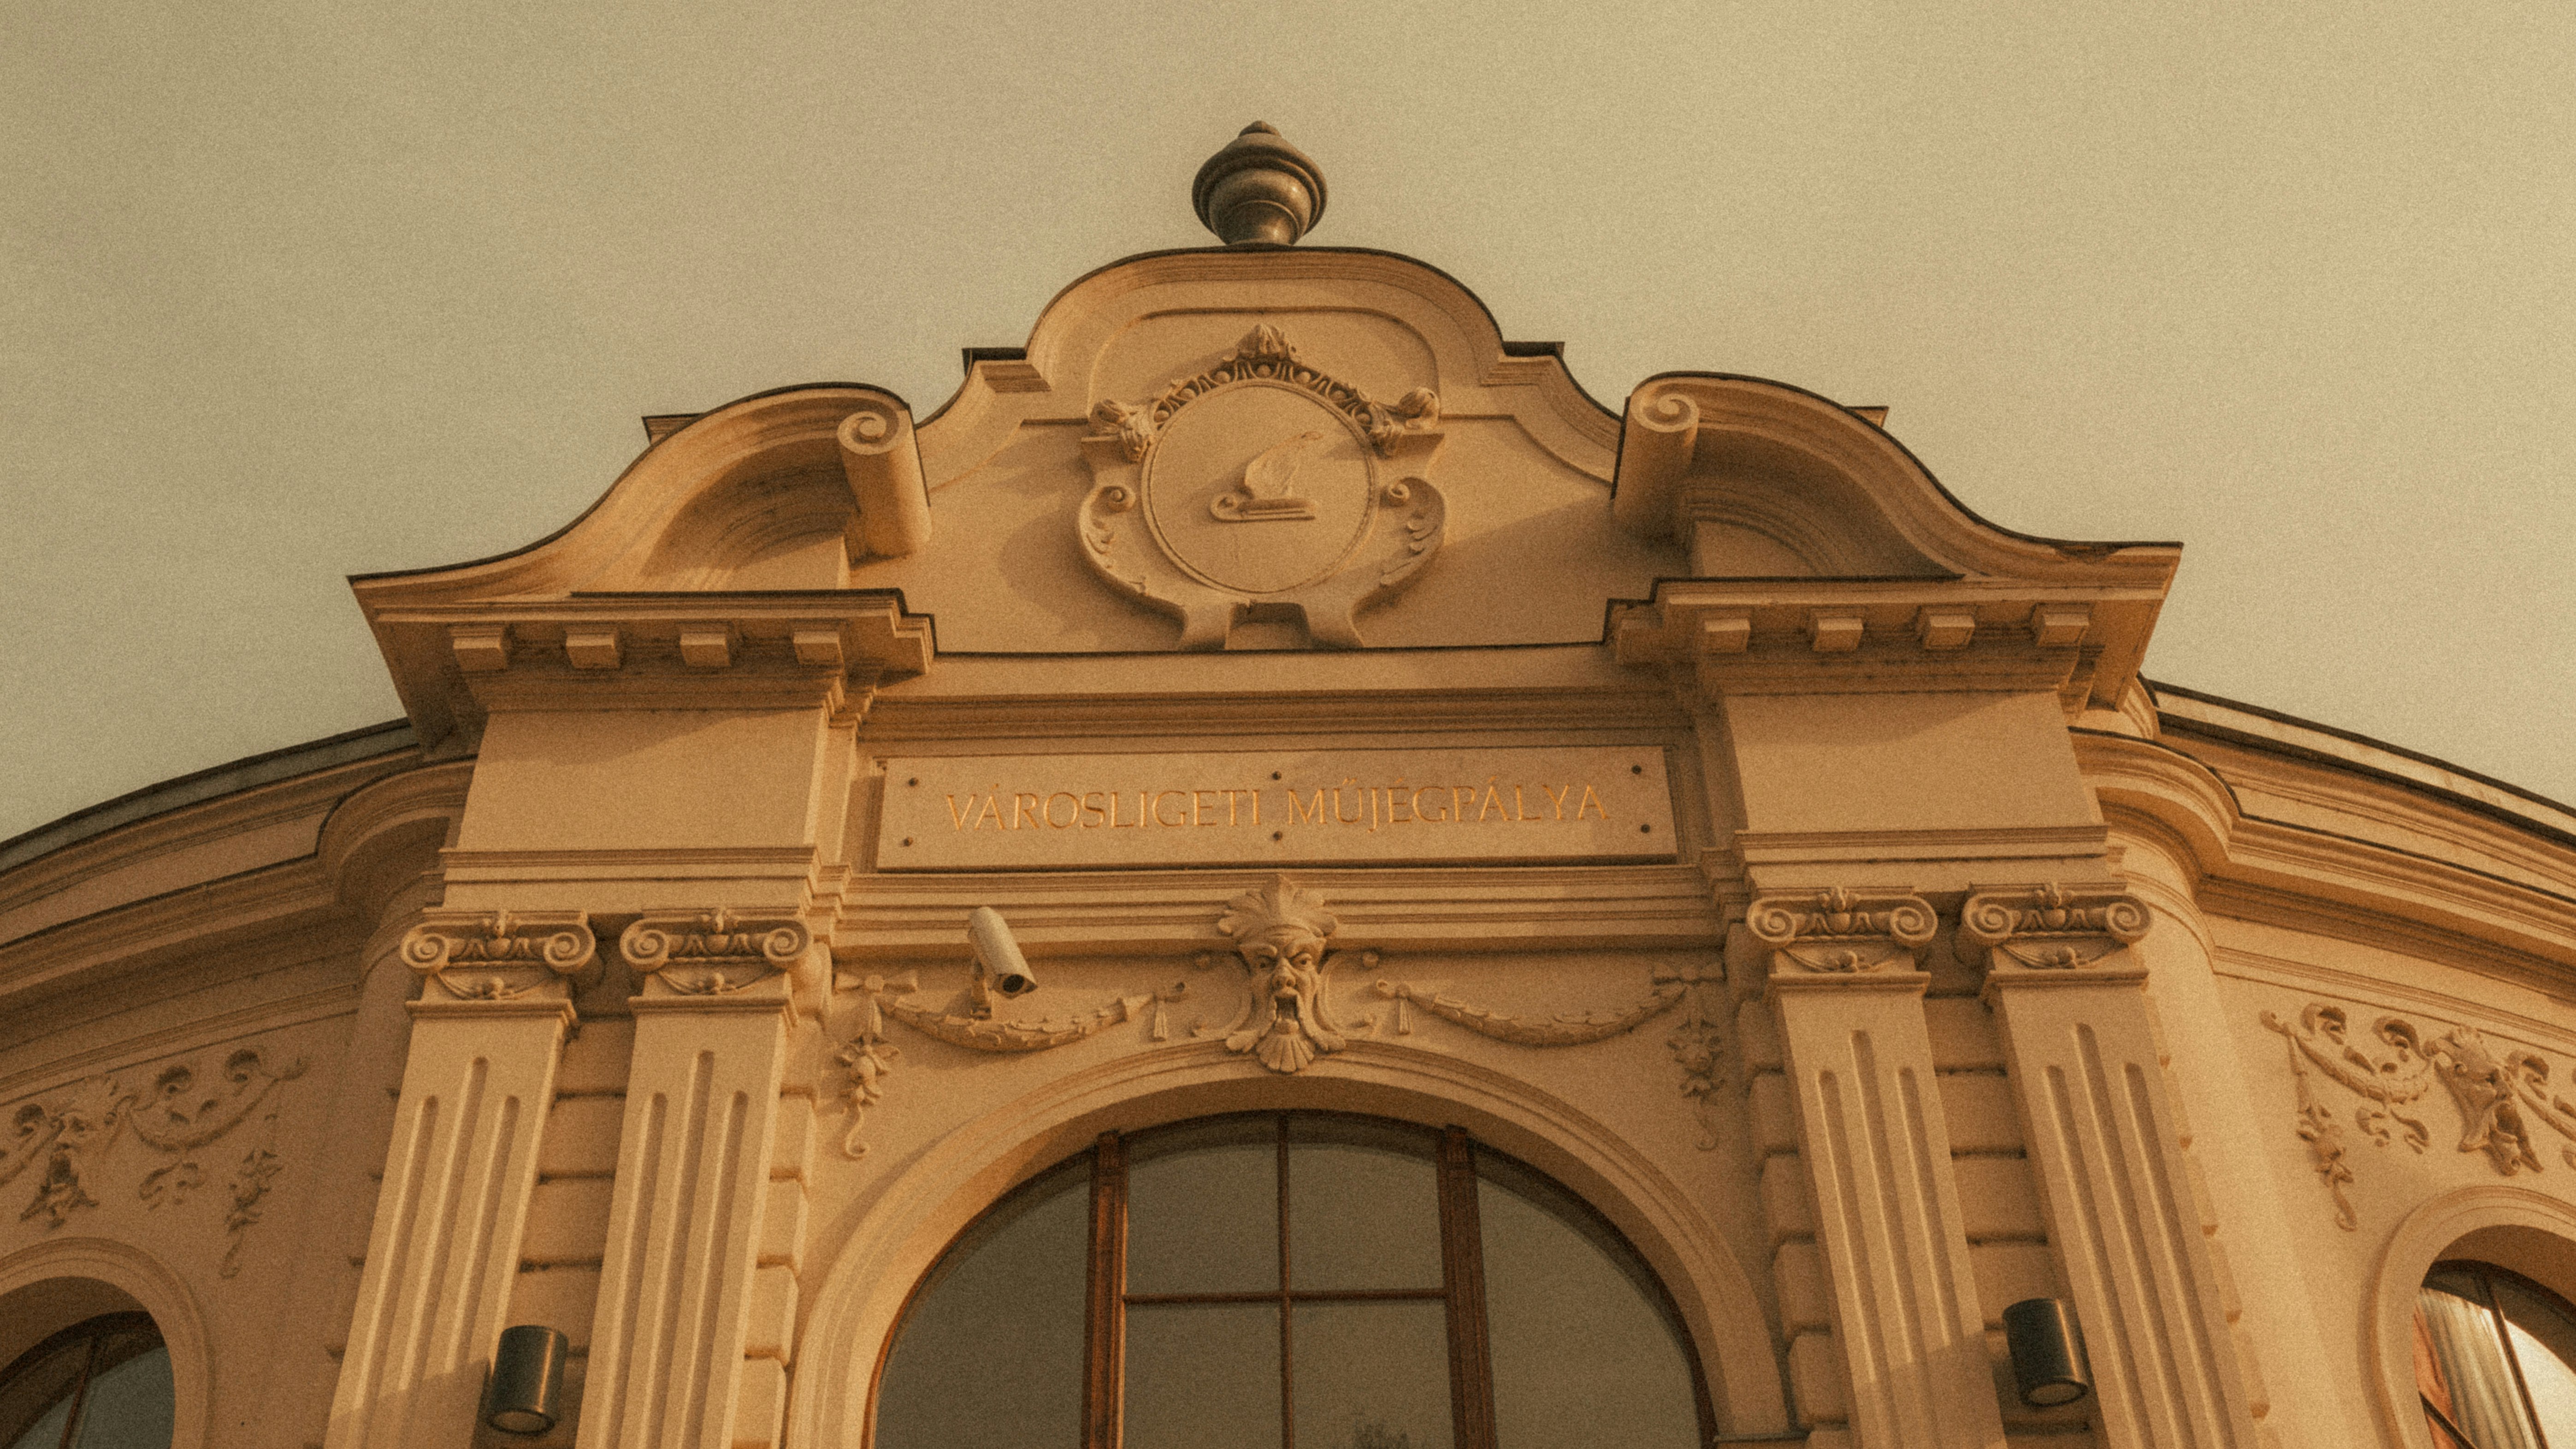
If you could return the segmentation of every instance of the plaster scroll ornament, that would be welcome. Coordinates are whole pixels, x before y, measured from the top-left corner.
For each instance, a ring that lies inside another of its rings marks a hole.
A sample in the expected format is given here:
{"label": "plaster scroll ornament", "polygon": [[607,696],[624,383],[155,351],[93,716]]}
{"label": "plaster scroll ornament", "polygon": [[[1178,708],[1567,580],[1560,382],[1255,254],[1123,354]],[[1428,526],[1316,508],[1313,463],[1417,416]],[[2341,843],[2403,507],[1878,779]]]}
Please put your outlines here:
{"label": "plaster scroll ornament", "polygon": [[1283,875],[1232,900],[1218,920],[1218,931],[1234,939],[1240,960],[1250,974],[1250,995],[1242,1012],[1222,1032],[1228,1050],[1251,1055],[1271,1071],[1293,1074],[1311,1064],[1321,1054],[1339,1051],[1348,1044],[1349,1031],[1336,1018],[1329,1001],[1330,974],[1340,958],[1326,956],[1326,941],[1339,927],[1320,899],[1303,891]]}
{"label": "plaster scroll ornament", "polygon": [[1355,613],[1409,585],[1445,537],[1445,499],[1426,477],[1442,441],[1439,398],[1425,387],[1385,403],[1307,363],[1278,328],[1262,323],[1215,366],[1143,402],[1104,398],[1090,412],[1096,430],[1082,441],[1096,481],[1077,512],[1082,557],[1110,586],[1182,621],[1181,648],[1221,648],[1233,621],[1254,611],[1300,616],[1316,644],[1359,648]]}
{"label": "plaster scroll ornament", "polygon": [[[1395,1001],[1394,1029],[1398,1035],[1411,1035],[1411,1011],[1416,1006],[1479,1035],[1521,1046],[1544,1048],[1586,1045],[1624,1034],[1680,1005],[1683,1018],[1666,1039],[1667,1049],[1682,1073],[1680,1092],[1691,1098],[1702,1127],[1701,1149],[1713,1150],[1717,1144],[1709,1117],[1720,1082],[1723,1036],[1715,1015],[1700,998],[1699,988],[1721,982],[1723,976],[1690,968],[1661,967],[1652,973],[1648,995],[1629,1006],[1588,1012],[1557,1013],[1542,1017],[1507,1015],[1404,983],[1379,978],[1372,987],[1377,996]],[[1373,967],[1378,958],[1373,951],[1362,955],[1362,964]]]}
{"label": "plaster scroll ornament", "polygon": [[2032,970],[2070,970],[2088,967],[2145,936],[2152,921],[2145,903],[2117,886],[2071,887],[2052,882],[2024,888],[1981,890],[1971,894],[1962,907],[1954,948],[1963,963],[1990,969],[2016,967]]}
{"label": "plaster scroll ornament", "polygon": [[505,1002],[537,994],[542,987],[558,987],[549,996],[564,996],[562,984],[595,972],[597,942],[584,912],[527,912],[430,909],[403,937],[397,951],[406,965],[423,979],[425,996],[432,985],[447,1000]]}
{"label": "plaster scroll ornament", "polygon": [[42,1218],[48,1229],[61,1227],[76,1211],[98,1205],[89,1187],[99,1163],[116,1141],[130,1132],[146,1149],[173,1159],[142,1174],[135,1193],[152,1210],[184,1204],[206,1178],[198,1159],[202,1150],[256,1120],[257,1132],[234,1171],[225,1223],[228,1244],[219,1273],[227,1278],[236,1274],[245,1232],[261,1218],[260,1205],[283,1166],[273,1146],[281,1085],[304,1074],[308,1064],[300,1058],[277,1067],[259,1047],[233,1049],[213,1072],[188,1061],[162,1067],[148,1092],[125,1091],[111,1076],[89,1077],[60,1090],[51,1100],[28,1101],[9,1112],[13,1139],[0,1153],[0,1186],[41,1160],[45,1167],[20,1221]]}
{"label": "plaster scroll ornament", "polygon": [[1749,933],[1772,950],[1775,974],[1785,965],[1816,973],[1857,975],[1874,972],[1902,960],[1910,969],[1935,934],[1938,919],[1929,903],[1912,894],[1866,894],[1837,886],[1814,892],[1757,897],[1744,920]]}
{"label": "plaster scroll ornament", "polygon": [[1149,1039],[1158,1043],[1170,1039],[1166,1005],[1187,998],[1187,983],[1140,995],[1115,998],[1097,1009],[1065,1019],[994,1020],[986,1006],[969,1013],[939,1011],[903,999],[921,991],[918,971],[892,975],[843,973],[837,989],[861,994],[863,1013],[857,1031],[835,1051],[835,1059],[846,1071],[849,1083],[842,1097],[852,1117],[841,1148],[849,1158],[862,1158],[868,1150],[860,1138],[865,1112],[882,1100],[884,1078],[892,1072],[901,1050],[886,1041],[887,1022],[896,1022],[951,1045],[989,1053],[1031,1053],[1087,1039],[1112,1026],[1135,1021],[1149,1022]]}
{"label": "plaster scroll ornament", "polygon": [[2373,1020],[2369,1034],[2386,1050],[2381,1055],[2352,1040],[2348,1013],[2340,1006],[2311,1001],[2292,1023],[2266,1010],[2260,1024],[2286,1039],[2293,1078],[2297,1135],[2308,1144],[2316,1171],[2334,1198],[2338,1226],[2357,1230],[2358,1217],[2343,1187],[2355,1181],[2340,1121],[2320,1097],[2311,1074],[2322,1076],[2361,1100],[2351,1107],[2352,1126],[2380,1149],[2401,1138],[2412,1151],[2423,1153],[2431,1141],[2430,1129],[2413,1112],[2437,1079],[2445,1087],[2462,1119],[2459,1153],[2481,1153],[2501,1176],[2543,1170],[2534,1125],[2545,1125],[2562,1139],[2560,1157],[2576,1168],[2576,1106],[2549,1090],[2551,1065],[2531,1050],[2494,1048],[2474,1026],[2458,1025],[2433,1033],[2411,1021],[2386,1014]]}
{"label": "plaster scroll ornament", "polygon": [[786,916],[748,916],[720,906],[711,910],[649,912],[627,927],[619,938],[620,955],[639,978],[650,978],[671,995],[720,997],[738,993],[779,975],[794,977],[812,942],[812,934],[802,922]]}

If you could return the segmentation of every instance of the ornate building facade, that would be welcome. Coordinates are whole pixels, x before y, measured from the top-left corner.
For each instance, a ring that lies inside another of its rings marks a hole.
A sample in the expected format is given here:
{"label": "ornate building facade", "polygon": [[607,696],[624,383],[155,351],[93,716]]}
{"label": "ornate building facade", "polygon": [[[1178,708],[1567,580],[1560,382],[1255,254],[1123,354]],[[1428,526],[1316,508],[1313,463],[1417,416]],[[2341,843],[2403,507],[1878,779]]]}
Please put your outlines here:
{"label": "ornate building facade", "polygon": [[[2332,730],[2139,679],[2178,546],[2039,540],[1979,520],[1863,409],[1736,375],[1669,373],[1607,410],[1445,274],[1401,256],[1296,245],[1327,195],[1313,164],[1259,127],[1210,159],[1195,200],[1224,245],[1129,258],[1074,282],[933,415],[865,386],[793,387],[647,426],[651,445],[579,520],[501,559],[354,581],[407,719],[146,791],[0,846],[1,1435],[105,1423],[120,1364],[163,1364],[169,1433],[188,1448],[1262,1443],[1336,1449],[1620,1442],[2155,1449],[2574,1443],[2576,1331],[2554,1318],[2576,1287],[2576,962],[2576,815],[2517,790]],[[2050,1299],[2081,1353],[2053,1391],[2005,1310]]]}

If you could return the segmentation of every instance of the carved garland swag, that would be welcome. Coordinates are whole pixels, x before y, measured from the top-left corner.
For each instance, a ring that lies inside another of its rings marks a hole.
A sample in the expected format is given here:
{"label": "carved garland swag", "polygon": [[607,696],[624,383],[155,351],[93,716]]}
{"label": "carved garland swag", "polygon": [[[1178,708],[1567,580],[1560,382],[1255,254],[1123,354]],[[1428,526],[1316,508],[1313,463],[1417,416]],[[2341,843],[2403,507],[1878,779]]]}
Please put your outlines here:
{"label": "carved garland swag", "polygon": [[0,1147],[0,1187],[41,1166],[20,1221],[42,1219],[47,1231],[61,1227],[80,1211],[98,1206],[92,1188],[109,1150],[126,1134],[167,1160],[142,1174],[135,1193],[150,1209],[177,1208],[204,1185],[203,1151],[255,1117],[259,1126],[230,1174],[223,1225],[228,1241],[219,1271],[225,1278],[237,1274],[245,1233],[262,1217],[262,1205],[283,1165],[274,1148],[279,1086],[307,1070],[303,1058],[275,1068],[259,1047],[232,1050],[216,1071],[202,1071],[194,1061],[163,1066],[147,1090],[126,1090],[111,1076],[94,1076],[15,1105],[6,1113],[11,1135]]}
{"label": "carved garland swag", "polygon": [[2292,1023],[2267,1010],[2261,1014],[2262,1025],[2285,1039],[2295,1094],[2295,1132],[2309,1146],[2314,1169],[2333,1199],[2338,1227],[2356,1231],[2359,1217],[2344,1187],[2355,1181],[2342,1122],[2321,1098],[2313,1079],[2320,1075],[2361,1099],[2349,1109],[2352,1126],[2382,1150],[2401,1137],[2412,1152],[2422,1154],[2432,1141],[2419,1104],[2438,1080],[2462,1118],[2459,1153],[2481,1152],[2501,1176],[2543,1171],[2533,1124],[2544,1124],[2561,1138],[2559,1154],[2569,1167],[2576,1164],[2576,1105],[2550,1091],[2551,1065],[2536,1052],[2492,1047],[2475,1028],[2461,1025],[2434,1032],[2402,1017],[2384,1014],[2371,1021],[2367,1035],[2386,1050],[2381,1056],[2353,1039],[2349,1014],[2339,1006],[2311,1001]]}
{"label": "carved garland swag", "polygon": [[[1224,1026],[1195,1023],[1188,1034],[1195,1039],[1221,1037],[1227,1048],[1279,1073],[1294,1074],[1380,1025],[1375,1015],[1344,1021],[1330,1000],[1334,974],[1350,954],[1327,954],[1326,943],[1339,926],[1322,901],[1281,876],[1229,902],[1216,922],[1248,976],[1243,1008]],[[842,1150],[853,1159],[868,1151],[860,1137],[867,1110],[879,1104],[901,1050],[885,1039],[889,1020],[970,1051],[1006,1053],[1046,1050],[1089,1038],[1114,1025],[1148,1019],[1151,1042],[1171,1041],[1168,1005],[1190,999],[1187,982],[1142,995],[1117,998],[1091,1012],[1070,1018],[1009,1021],[924,1007],[905,999],[921,990],[917,971],[892,975],[844,973],[839,988],[863,996],[860,1028],[834,1054],[849,1076],[843,1099],[852,1117]],[[1700,987],[1720,981],[1715,973],[1667,969],[1656,972],[1648,996],[1631,1007],[1539,1017],[1509,1016],[1404,983],[1376,979],[1374,994],[1394,1002],[1392,1026],[1396,1035],[1412,1035],[1415,1006],[1478,1034],[1522,1046],[1548,1048],[1587,1045],[1624,1034],[1679,1006],[1683,1016],[1666,1043],[1682,1074],[1681,1089],[1703,1121],[1703,1149],[1716,1145],[1708,1118],[1721,1077],[1722,1036],[1717,1009],[1700,1000]],[[1379,953],[1363,950],[1356,957],[1361,969],[1376,969]],[[1196,960],[1202,970],[1213,969],[1221,957],[1211,951]]]}

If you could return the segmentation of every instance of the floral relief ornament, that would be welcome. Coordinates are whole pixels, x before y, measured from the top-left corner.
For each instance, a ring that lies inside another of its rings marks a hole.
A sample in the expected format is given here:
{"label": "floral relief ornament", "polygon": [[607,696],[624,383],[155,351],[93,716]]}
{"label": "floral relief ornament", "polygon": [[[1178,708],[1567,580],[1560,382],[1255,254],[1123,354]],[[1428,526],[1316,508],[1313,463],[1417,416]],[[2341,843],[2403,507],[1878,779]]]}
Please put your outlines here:
{"label": "floral relief ornament", "polygon": [[143,1174],[135,1193],[151,1210],[182,1205],[205,1180],[199,1152],[256,1117],[260,1129],[234,1170],[225,1222],[228,1244],[219,1272],[226,1278],[236,1275],[245,1232],[261,1217],[261,1204],[283,1164],[273,1149],[280,1085],[305,1073],[304,1059],[273,1067],[262,1049],[247,1046],[228,1053],[218,1071],[202,1074],[192,1062],[162,1067],[148,1092],[124,1091],[111,1076],[90,1077],[61,1090],[52,1100],[28,1100],[9,1113],[12,1140],[0,1150],[0,1185],[6,1185],[41,1160],[35,1193],[20,1215],[21,1222],[41,1218],[48,1230],[64,1225],[76,1211],[97,1206],[89,1182],[101,1158],[128,1131],[148,1149],[173,1159]]}
{"label": "floral relief ornament", "polygon": [[2352,1039],[2349,1014],[2340,1006],[2311,1001],[2292,1023],[2266,1010],[2260,1024],[2286,1040],[2293,1079],[2297,1135],[2308,1144],[2314,1169],[2334,1199],[2338,1226],[2355,1231],[2359,1218],[2344,1188],[2355,1180],[2341,1122],[2313,1085],[2312,1075],[2322,1076],[2360,1099],[2351,1109],[2352,1126],[2383,1150],[2401,1137],[2413,1152],[2424,1153],[2432,1137],[2416,1106],[2437,1079],[2445,1087],[2462,1119],[2459,1153],[2480,1153],[2504,1177],[2543,1170],[2534,1125],[2544,1125],[2559,1136],[2561,1161],[2576,1168],[2576,1105],[2549,1091],[2551,1065],[2534,1051],[2494,1048],[2474,1026],[2453,1026],[2434,1034],[2404,1018],[2386,1014],[2372,1021],[2368,1034],[2385,1052],[2379,1055]]}
{"label": "floral relief ornament", "polygon": [[848,1084],[842,1096],[851,1118],[841,1146],[845,1156],[857,1160],[869,1150],[860,1137],[868,1109],[879,1105],[901,1051],[885,1039],[887,1024],[894,1021],[946,1043],[981,1052],[1004,1054],[1037,1052],[1087,1039],[1111,1026],[1132,1021],[1147,1021],[1152,1042],[1169,1040],[1168,1004],[1187,998],[1187,983],[1140,995],[1115,998],[1092,1011],[1063,1019],[995,1019],[988,1005],[966,1013],[937,1010],[905,999],[922,990],[917,970],[893,974],[843,972],[836,989],[861,994],[863,1014],[857,1031],[834,1052],[834,1060],[846,1071]]}
{"label": "floral relief ornament", "polygon": [[[1702,1129],[1701,1150],[1714,1150],[1718,1143],[1714,1127],[1715,1095],[1723,1083],[1724,1033],[1715,1011],[1702,999],[1702,990],[1722,983],[1722,974],[1691,967],[1659,967],[1652,971],[1648,995],[1628,1006],[1587,1012],[1562,1012],[1543,1017],[1508,1015],[1409,984],[1382,979],[1373,982],[1374,994],[1395,1002],[1395,1033],[1410,1036],[1414,1006],[1484,1037],[1523,1046],[1549,1048],[1591,1044],[1629,1032],[1678,1006],[1680,1019],[1666,1038],[1667,1051],[1681,1071],[1680,1093],[1690,1098]],[[1378,954],[1364,951],[1361,964],[1374,968]]]}

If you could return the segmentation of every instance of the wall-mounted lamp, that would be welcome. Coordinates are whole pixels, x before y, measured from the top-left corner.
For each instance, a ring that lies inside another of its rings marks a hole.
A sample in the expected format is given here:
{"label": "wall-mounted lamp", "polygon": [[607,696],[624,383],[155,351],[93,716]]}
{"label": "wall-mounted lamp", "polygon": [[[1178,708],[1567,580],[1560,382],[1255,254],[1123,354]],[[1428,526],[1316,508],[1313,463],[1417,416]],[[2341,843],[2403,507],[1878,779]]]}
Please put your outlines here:
{"label": "wall-mounted lamp", "polygon": [[520,1325],[505,1329],[500,1336],[486,1398],[484,1420],[492,1428],[512,1434],[537,1435],[552,1429],[557,1421],[568,1346],[566,1334],[541,1325]]}
{"label": "wall-mounted lamp", "polygon": [[967,926],[973,957],[973,976],[970,991],[976,1016],[990,1017],[993,993],[1009,999],[1033,992],[1038,986],[1008,925],[997,911],[989,907],[976,907],[969,915]]}
{"label": "wall-mounted lamp", "polygon": [[2073,1404],[2091,1393],[2092,1384],[2080,1330],[2066,1304],[2056,1299],[2040,1298],[2021,1301],[2003,1310],[2003,1321],[2018,1394],[2026,1405],[2044,1408]]}

